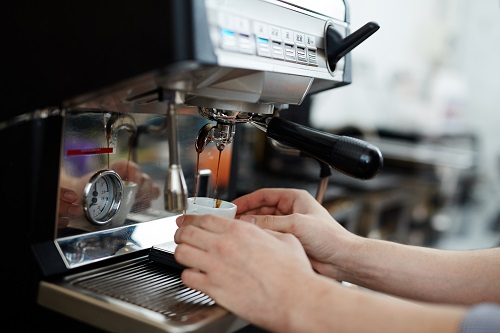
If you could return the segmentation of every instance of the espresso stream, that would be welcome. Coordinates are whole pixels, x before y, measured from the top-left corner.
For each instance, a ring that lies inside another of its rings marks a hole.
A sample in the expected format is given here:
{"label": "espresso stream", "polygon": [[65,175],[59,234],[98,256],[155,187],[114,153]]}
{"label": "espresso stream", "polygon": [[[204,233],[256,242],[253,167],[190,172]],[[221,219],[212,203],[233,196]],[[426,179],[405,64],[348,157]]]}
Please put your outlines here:
{"label": "espresso stream", "polygon": [[[222,150],[219,150],[219,154],[216,173],[216,181],[214,189],[215,207],[213,208],[220,208],[222,201],[221,199],[217,199],[218,180],[218,176],[220,167],[221,158]],[[194,197],[194,203],[196,203],[197,192],[198,188],[199,172],[199,165],[200,159],[201,149],[197,151],[197,158],[195,174]]]}

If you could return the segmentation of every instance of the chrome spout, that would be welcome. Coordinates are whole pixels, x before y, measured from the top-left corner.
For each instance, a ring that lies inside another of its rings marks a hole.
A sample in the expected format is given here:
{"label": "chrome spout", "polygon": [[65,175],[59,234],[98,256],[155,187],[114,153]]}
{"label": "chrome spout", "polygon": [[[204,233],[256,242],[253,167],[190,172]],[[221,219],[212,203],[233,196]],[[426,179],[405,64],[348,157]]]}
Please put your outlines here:
{"label": "chrome spout", "polygon": [[213,141],[219,151],[223,151],[225,147],[233,142],[235,133],[235,123],[219,123],[219,122],[215,125],[211,124],[207,124],[202,127],[199,131],[195,143],[195,148],[198,153],[200,153],[203,151],[207,144]]}
{"label": "chrome spout", "polygon": [[195,142],[195,149],[197,153],[202,153],[207,144],[211,142],[212,138],[211,132],[214,125],[209,123],[203,126],[199,131]]}
{"label": "chrome spout", "polygon": [[218,123],[212,130],[213,134],[212,139],[215,143],[218,150],[222,151],[225,147],[233,142],[235,133],[235,123]]}
{"label": "chrome spout", "polygon": [[[117,134],[121,131],[125,131],[129,135],[128,144],[129,160],[133,160],[136,161],[135,150],[133,150],[135,140],[137,135],[138,129],[137,125],[134,118],[128,114],[117,113],[113,113],[106,122],[105,126],[107,143],[110,145],[111,141],[116,139]],[[128,178],[128,169],[129,165],[127,165],[124,177],[126,181]],[[108,166],[110,158],[108,153]]]}
{"label": "chrome spout", "polygon": [[129,133],[131,137],[135,137],[137,133],[137,127],[136,123],[134,119],[131,115],[127,114],[113,113],[107,121],[106,124],[106,133],[109,139],[112,135],[121,130],[125,130]]}

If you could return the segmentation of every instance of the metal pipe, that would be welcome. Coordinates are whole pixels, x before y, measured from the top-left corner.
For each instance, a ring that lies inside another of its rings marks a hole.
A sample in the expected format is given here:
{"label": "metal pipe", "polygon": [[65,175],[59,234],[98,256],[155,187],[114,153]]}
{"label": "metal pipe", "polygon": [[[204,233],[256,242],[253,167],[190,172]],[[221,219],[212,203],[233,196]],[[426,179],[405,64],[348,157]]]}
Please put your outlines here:
{"label": "metal pipe", "polygon": [[167,117],[166,121],[167,125],[168,145],[169,149],[169,165],[164,190],[164,195],[165,209],[170,212],[177,213],[184,213],[187,207],[187,201],[188,193],[185,179],[181,167],[178,146],[177,123],[177,119],[174,102],[169,102],[167,112]]}

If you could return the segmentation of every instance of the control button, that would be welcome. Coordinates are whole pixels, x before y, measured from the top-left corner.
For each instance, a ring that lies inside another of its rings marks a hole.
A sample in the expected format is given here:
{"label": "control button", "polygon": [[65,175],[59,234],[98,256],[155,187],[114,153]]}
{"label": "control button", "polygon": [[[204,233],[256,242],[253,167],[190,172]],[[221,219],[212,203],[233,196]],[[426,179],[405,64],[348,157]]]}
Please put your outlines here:
{"label": "control button", "polygon": [[254,22],[253,28],[254,30],[255,35],[258,37],[269,38],[268,31],[268,25],[265,24],[260,22]]}
{"label": "control button", "polygon": [[296,51],[297,49],[297,62],[300,63],[306,64],[308,63],[307,52],[306,48],[301,46],[297,46]]}
{"label": "control button", "polygon": [[258,37],[257,40],[257,46],[256,44],[257,50],[257,54],[260,56],[267,57],[271,57],[271,48],[269,39],[261,37]]}
{"label": "control button", "polygon": [[285,60],[288,61],[292,62],[296,62],[296,52],[295,45],[291,44],[286,44],[284,45],[285,55]]}
{"label": "control button", "polygon": [[282,36],[283,42],[294,45],[292,44],[296,43],[294,41],[294,34],[292,30],[284,29],[282,29]]}
{"label": "control button", "polygon": [[316,39],[314,36],[268,24],[230,15],[219,14],[218,21],[220,27],[221,45],[223,49],[245,54],[256,54],[259,56],[296,63],[314,66],[318,66]]}
{"label": "control button", "polygon": [[239,52],[245,53],[248,54],[255,54],[255,44],[253,39],[251,36],[244,34],[239,34],[238,39],[238,47]]}
{"label": "control button", "polygon": [[284,58],[284,52],[283,43],[282,43],[278,41],[272,41],[272,56],[273,58],[283,60]]}
{"label": "control button", "polygon": [[314,66],[318,66],[317,58],[317,54],[316,50],[312,49],[309,49],[307,50],[308,58],[309,65]]}
{"label": "control button", "polygon": [[226,50],[238,51],[237,50],[237,40],[235,32],[227,29],[222,29],[220,30],[221,38],[221,47]]}
{"label": "control button", "polygon": [[294,35],[294,41],[296,45],[305,46],[305,36],[304,34],[295,32]]}
{"label": "control button", "polygon": [[305,45],[310,49],[316,49],[316,47],[315,38],[313,36],[307,35],[305,37]]}
{"label": "control button", "polygon": [[269,35],[272,40],[277,41],[282,41],[281,32],[281,28],[274,26],[269,26]]}

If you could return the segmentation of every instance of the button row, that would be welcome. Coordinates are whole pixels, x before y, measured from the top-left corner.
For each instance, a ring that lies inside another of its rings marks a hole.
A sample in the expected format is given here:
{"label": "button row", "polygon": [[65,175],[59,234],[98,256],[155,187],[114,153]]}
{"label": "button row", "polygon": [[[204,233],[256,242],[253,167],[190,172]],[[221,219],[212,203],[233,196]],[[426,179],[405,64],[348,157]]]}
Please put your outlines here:
{"label": "button row", "polygon": [[265,57],[313,66],[318,66],[317,57],[317,51],[314,37],[298,32],[259,22],[250,23],[247,19],[232,17],[225,15],[219,19],[220,27],[221,47],[226,50],[248,54],[256,54],[259,56]]}

